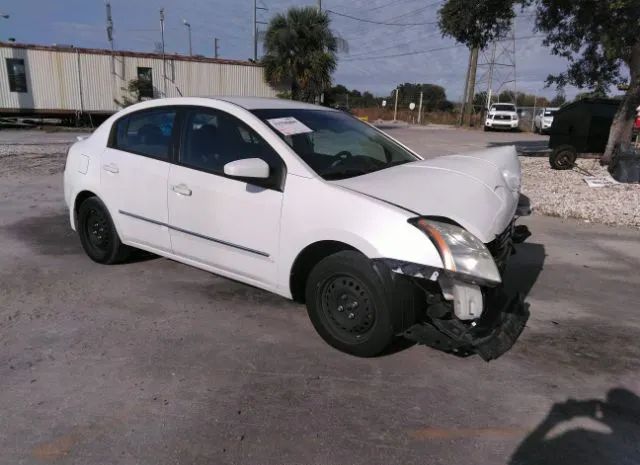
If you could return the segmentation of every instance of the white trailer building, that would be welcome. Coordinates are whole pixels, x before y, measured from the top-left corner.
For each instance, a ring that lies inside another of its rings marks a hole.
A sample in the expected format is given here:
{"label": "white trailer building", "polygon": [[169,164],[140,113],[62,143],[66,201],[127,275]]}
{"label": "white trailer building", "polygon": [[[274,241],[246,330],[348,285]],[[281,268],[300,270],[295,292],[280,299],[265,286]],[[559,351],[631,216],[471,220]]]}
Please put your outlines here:
{"label": "white trailer building", "polygon": [[131,97],[126,89],[129,82],[135,79],[144,79],[150,82],[144,91],[143,98],[154,98],[180,96],[250,96],[273,97],[277,91],[265,82],[263,68],[253,62],[167,54],[147,53],[78,48],[70,46],[47,46],[0,42],[0,115],[28,115],[56,117],[90,115],[105,116],[118,110],[124,98]]}

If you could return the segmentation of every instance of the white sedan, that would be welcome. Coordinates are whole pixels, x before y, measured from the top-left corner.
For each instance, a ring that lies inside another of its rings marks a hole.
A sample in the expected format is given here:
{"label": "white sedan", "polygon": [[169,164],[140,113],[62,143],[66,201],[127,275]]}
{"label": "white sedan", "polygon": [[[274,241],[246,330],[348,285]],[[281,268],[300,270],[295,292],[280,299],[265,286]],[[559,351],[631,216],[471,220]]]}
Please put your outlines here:
{"label": "white sedan", "polygon": [[135,247],[306,303],[310,318],[319,335],[333,347],[358,356],[372,356],[384,352],[398,335],[448,351],[479,354],[487,360],[506,352],[519,335],[527,316],[520,297],[504,298],[501,275],[513,246],[514,220],[529,209],[520,203],[520,165],[513,146],[426,161],[404,145],[346,113],[322,107],[285,100],[250,98],[178,98],[148,101],[128,107],[109,118],[92,135],[70,147],[64,174],[64,189],[72,226],[89,258],[101,264],[122,262]]}

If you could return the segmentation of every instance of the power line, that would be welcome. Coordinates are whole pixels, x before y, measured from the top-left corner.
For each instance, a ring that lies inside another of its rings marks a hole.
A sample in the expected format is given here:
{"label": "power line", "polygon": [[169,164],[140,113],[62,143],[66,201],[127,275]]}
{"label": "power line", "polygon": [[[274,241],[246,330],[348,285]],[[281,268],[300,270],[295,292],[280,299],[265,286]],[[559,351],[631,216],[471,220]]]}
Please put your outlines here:
{"label": "power line", "polygon": [[[369,12],[374,11],[397,4],[402,3],[407,3],[416,0],[396,0],[371,9],[370,8]],[[429,4],[424,7],[427,8],[443,3],[442,2],[445,0],[440,0]]]}
{"label": "power line", "polygon": [[436,48],[425,50],[416,51],[397,54],[384,55],[380,56],[368,57],[361,57],[349,59],[345,59],[341,61],[347,62],[351,61],[374,60],[380,59],[400,57],[416,55],[451,49],[462,47],[465,45],[462,44],[458,44],[456,45]]}
{"label": "power line", "polygon": [[343,17],[351,19],[357,21],[371,24],[391,26],[416,26],[433,25],[438,23],[437,21],[414,23],[395,23],[379,21],[371,20],[360,18],[346,14],[327,9],[326,12],[334,15]]}
{"label": "power line", "polygon": [[[415,43],[415,39],[408,42],[397,44],[391,45],[391,46],[380,49],[379,48],[366,50],[360,52],[353,55],[349,54],[349,58],[355,58],[359,57],[366,56],[373,52],[380,52],[404,46],[407,46]],[[421,40],[429,38],[434,36],[440,34],[440,31],[436,31],[420,38]]]}
{"label": "power line", "polygon": [[376,11],[387,7],[401,3],[407,3],[413,1],[417,1],[415,0],[395,0],[373,8],[369,9],[369,12],[374,11]]}
{"label": "power line", "polygon": [[[450,46],[437,48],[403,53],[378,56],[347,58],[341,61],[347,62],[351,61],[372,60],[400,57],[416,55],[457,48],[466,46],[463,44],[458,44]],[[507,40],[524,40],[534,38],[539,38],[546,37],[543,35],[534,35],[530,36],[518,37],[514,39],[503,39],[496,42],[501,42]]]}

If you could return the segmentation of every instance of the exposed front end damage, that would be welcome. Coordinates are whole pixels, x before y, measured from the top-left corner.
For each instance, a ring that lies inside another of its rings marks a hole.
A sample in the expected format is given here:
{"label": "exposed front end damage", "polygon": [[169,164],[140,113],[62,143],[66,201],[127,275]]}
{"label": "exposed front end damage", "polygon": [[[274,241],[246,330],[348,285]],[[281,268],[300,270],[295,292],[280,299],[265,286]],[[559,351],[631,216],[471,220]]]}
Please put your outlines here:
{"label": "exposed front end damage", "polygon": [[[390,259],[378,259],[393,273],[411,281],[422,292],[414,314],[418,315],[417,322],[403,331],[402,336],[419,343],[460,355],[477,354],[487,361],[497,358],[509,350],[519,337],[528,319],[529,313],[521,294],[508,295],[502,284],[465,274],[452,272],[445,269]],[[508,258],[514,251],[513,243],[522,241],[527,235],[526,227],[515,227],[515,219],[505,231],[487,246],[491,253],[501,274],[504,272]]]}

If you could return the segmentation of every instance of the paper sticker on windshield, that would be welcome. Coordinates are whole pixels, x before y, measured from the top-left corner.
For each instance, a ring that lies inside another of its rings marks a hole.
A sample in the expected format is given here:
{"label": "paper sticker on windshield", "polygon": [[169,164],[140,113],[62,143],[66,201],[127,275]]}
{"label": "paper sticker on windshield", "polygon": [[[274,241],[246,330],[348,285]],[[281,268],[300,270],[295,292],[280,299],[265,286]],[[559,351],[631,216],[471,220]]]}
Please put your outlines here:
{"label": "paper sticker on windshield", "polygon": [[303,134],[313,132],[313,130],[308,127],[294,117],[284,117],[280,118],[268,119],[269,124],[281,133],[286,136],[291,136],[299,134]]}

